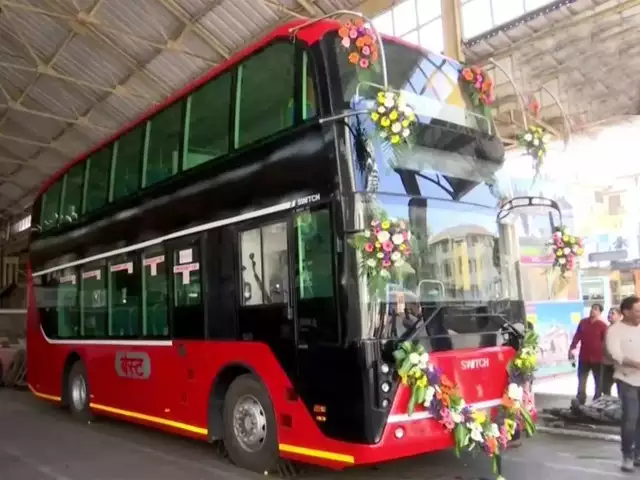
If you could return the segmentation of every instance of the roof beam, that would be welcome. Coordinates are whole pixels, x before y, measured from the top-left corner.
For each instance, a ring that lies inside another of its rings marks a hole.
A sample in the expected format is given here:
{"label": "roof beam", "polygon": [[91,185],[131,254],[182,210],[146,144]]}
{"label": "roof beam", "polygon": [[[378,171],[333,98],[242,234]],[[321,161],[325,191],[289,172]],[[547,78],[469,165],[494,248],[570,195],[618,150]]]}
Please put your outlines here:
{"label": "roof beam", "polygon": [[12,110],[61,122],[63,123],[80,125],[95,130],[108,133],[114,131],[114,128],[91,123],[85,116],[81,116],[74,118],[66,117],[24,107],[10,98],[3,92],[7,99],[7,103],[0,103],[0,109],[5,108]]}
{"label": "roof beam", "polygon": [[33,5],[15,3],[7,0],[2,0],[0,4],[11,9],[30,13],[37,14],[67,22],[75,32],[82,35],[84,29],[89,25],[100,28],[102,31],[110,33],[116,36],[120,36],[137,43],[140,43],[161,50],[169,50],[195,57],[212,65],[217,63],[215,59],[202,56],[192,52],[180,45],[158,43],[138,36],[133,33],[114,28],[105,24],[96,18],[93,14],[89,14],[81,11],[76,15],[67,14],[32,6]]}

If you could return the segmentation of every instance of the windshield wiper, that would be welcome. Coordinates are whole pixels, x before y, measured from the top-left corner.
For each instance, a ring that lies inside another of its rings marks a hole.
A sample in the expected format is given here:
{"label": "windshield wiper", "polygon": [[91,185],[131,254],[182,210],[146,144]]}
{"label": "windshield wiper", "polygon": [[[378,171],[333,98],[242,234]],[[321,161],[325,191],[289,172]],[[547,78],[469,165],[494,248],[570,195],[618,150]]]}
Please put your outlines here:
{"label": "windshield wiper", "polygon": [[426,326],[437,315],[438,315],[444,306],[442,305],[437,307],[429,317],[425,319],[425,317],[422,312],[422,308],[420,309],[420,313],[416,322],[412,326],[409,330],[406,330],[400,338],[401,342],[409,341],[413,340],[420,330]]}

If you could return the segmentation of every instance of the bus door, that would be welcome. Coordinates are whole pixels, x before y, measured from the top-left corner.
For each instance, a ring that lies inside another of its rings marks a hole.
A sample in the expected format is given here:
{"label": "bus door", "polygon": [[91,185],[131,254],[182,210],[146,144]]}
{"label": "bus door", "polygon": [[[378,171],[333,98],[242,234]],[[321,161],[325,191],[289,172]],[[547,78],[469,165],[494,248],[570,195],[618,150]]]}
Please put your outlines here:
{"label": "bus door", "polygon": [[[205,366],[201,360],[205,336],[205,321],[203,281],[202,234],[198,234],[167,244],[168,265],[171,270],[169,285],[170,291],[170,328],[173,341],[173,352],[171,361],[175,374],[170,376],[171,380],[165,390],[174,392],[176,407],[182,417],[197,411],[193,402],[202,397],[196,390],[207,382],[203,382],[200,376],[205,376]],[[186,423],[195,421],[193,419],[183,418]]]}
{"label": "bus door", "polygon": [[239,337],[245,341],[262,342],[269,346],[288,375],[292,380],[296,370],[295,330],[290,282],[292,275],[291,255],[292,247],[292,221],[290,216],[278,216],[258,219],[241,225],[238,229],[239,284],[238,295],[238,321]]}

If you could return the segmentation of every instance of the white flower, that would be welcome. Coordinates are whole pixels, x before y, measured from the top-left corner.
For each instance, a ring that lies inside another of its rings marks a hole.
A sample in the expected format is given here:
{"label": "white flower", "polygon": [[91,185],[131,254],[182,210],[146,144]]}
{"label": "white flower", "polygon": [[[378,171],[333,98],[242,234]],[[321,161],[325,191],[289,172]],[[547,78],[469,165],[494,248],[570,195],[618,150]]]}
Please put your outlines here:
{"label": "white flower", "polygon": [[397,103],[397,107],[399,111],[404,112],[407,107],[406,101],[404,99],[400,98]]}
{"label": "white flower", "polygon": [[528,134],[524,135],[524,139],[526,142],[530,142],[532,139],[533,138],[531,134],[530,133],[526,133]]}
{"label": "white flower", "polygon": [[498,425],[496,423],[492,423],[491,426],[491,436],[495,437],[499,437],[500,435],[500,433]]}
{"label": "white flower", "polygon": [[384,231],[380,231],[377,235],[377,240],[382,243],[387,241],[389,240],[391,236],[390,236],[389,232],[382,230]]}
{"label": "white flower", "polygon": [[569,247],[565,247],[564,250],[564,254],[568,254],[571,253],[571,249]]}
{"label": "white flower", "polygon": [[391,128],[392,132],[397,133],[398,133],[402,130],[402,126],[400,122],[396,122],[392,124]]}
{"label": "white flower", "polygon": [[420,361],[420,355],[417,353],[414,352],[409,355],[409,360],[412,365],[418,365]]}
{"label": "white flower", "polygon": [[366,263],[368,267],[375,267],[377,264],[376,260],[374,259],[368,259]]}
{"label": "white flower", "polygon": [[420,369],[426,370],[429,359],[429,354],[425,352],[426,353],[421,354],[419,362],[419,365]]}
{"label": "white flower", "polygon": [[404,265],[405,264],[405,260],[401,258],[397,260],[394,263],[396,267],[400,267]]}
{"label": "white flower", "polygon": [[470,430],[470,437],[474,442],[479,443],[483,443],[484,439],[483,438],[483,430],[481,425],[475,422],[471,422],[467,424],[467,426]]}
{"label": "white flower", "polygon": [[397,262],[401,257],[401,253],[397,251],[395,252],[393,252],[390,257],[393,262]]}
{"label": "white flower", "polygon": [[532,143],[533,143],[534,146],[538,146],[539,144],[539,139],[535,138],[534,138]]}
{"label": "white flower", "polygon": [[451,411],[451,419],[455,422],[453,423],[459,424],[463,419],[462,415],[458,412],[454,411]]}
{"label": "white flower", "polygon": [[377,111],[379,112],[377,113],[384,114],[386,112],[386,108],[383,106],[379,106]]}
{"label": "white flower", "polygon": [[432,386],[428,386],[426,389],[425,396],[424,407],[428,407],[432,401],[434,397],[436,392],[434,388]]}
{"label": "white flower", "polygon": [[390,108],[394,107],[395,103],[395,100],[392,98],[387,97],[385,101],[384,106]]}
{"label": "white flower", "polygon": [[408,128],[404,128],[406,129],[403,129],[402,134],[403,137],[408,137],[410,134],[410,130]]}
{"label": "white flower", "polygon": [[560,258],[559,257],[558,262],[560,265],[564,265],[566,263],[566,259],[564,258]]}
{"label": "white flower", "polygon": [[509,398],[515,401],[519,402],[522,400],[523,394],[523,388],[515,383],[511,383],[508,387],[507,394]]}
{"label": "white flower", "polygon": [[393,235],[391,239],[392,241],[395,245],[399,245],[403,243],[404,239],[403,235],[399,233],[397,233]]}

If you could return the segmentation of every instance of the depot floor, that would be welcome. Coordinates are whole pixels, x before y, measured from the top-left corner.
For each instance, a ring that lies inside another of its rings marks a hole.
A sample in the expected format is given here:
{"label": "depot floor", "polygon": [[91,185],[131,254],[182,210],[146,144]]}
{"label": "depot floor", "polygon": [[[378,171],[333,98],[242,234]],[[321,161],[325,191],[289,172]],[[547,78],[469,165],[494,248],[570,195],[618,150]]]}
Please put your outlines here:
{"label": "depot floor", "polygon": [[[175,437],[140,427],[103,419],[86,426],[74,422],[63,411],[32,397],[30,393],[0,388],[0,479],[5,480],[146,480],[208,480],[215,479],[244,480],[264,478],[235,468],[223,460],[218,459],[209,445]],[[595,480],[634,477],[620,473],[618,469],[618,448],[617,444],[541,435],[526,441],[521,448],[512,450],[504,459],[504,472],[507,480]],[[490,475],[489,461],[481,456],[460,461],[447,452],[366,468],[360,468],[338,473],[312,468],[298,476],[302,480],[370,480],[403,479],[438,480],[471,480]]]}

